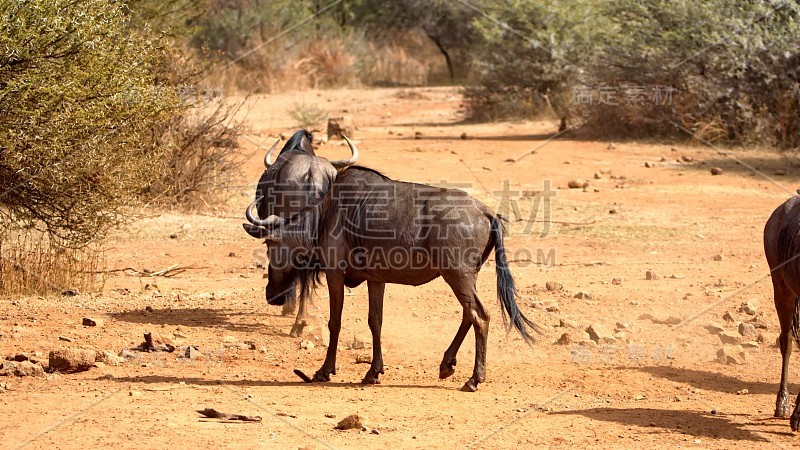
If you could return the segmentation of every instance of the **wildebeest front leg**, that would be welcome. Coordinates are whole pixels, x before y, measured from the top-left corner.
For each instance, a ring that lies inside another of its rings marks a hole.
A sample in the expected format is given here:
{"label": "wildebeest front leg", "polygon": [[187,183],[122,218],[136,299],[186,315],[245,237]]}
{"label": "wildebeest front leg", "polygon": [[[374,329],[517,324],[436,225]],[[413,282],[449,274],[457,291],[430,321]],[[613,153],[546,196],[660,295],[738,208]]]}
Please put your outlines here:
{"label": "wildebeest front leg", "polygon": [[302,336],[304,328],[308,325],[308,316],[307,307],[308,301],[305,297],[301,296],[298,300],[298,311],[295,322],[290,332],[290,337],[298,337]]}
{"label": "wildebeest front leg", "polygon": [[336,356],[341,325],[344,297],[344,284],[343,275],[337,271],[326,272],[326,279],[328,286],[330,301],[330,318],[328,323],[330,340],[323,366],[314,374],[313,381],[330,381],[330,375],[335,375],[336,371]]}
{"label": "wildebeest front leg", "polygon": [[369,303],[369,310],[368,321],[372,336],[373,344],[373,353],[371,365],[369,370],[362,380],[362,384],[380,384],[379,375],[384,373],[384,368],[382,359],[381,342],[381,333],[385,285],[384,283],[368,281]]}

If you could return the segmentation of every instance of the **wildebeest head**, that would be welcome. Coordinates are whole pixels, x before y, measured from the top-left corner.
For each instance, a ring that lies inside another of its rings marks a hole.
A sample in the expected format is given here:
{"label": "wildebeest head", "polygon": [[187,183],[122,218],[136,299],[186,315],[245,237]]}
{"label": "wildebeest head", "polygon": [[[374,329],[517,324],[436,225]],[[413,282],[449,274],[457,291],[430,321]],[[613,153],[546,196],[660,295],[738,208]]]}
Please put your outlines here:
{"label": "wildebeest head", "polygon": [[[279,156],[283,155],[292,151],[300,151],[314,156],[315,154],[312,144],[313,138],[311,133],[306,130],[300,130],[293,135],[286,143],[280,152]],[[343,136],[351,152],[351,157],[346,160],[338,160],[330,161],[330,164],[337,169],[342,169],[356,163],[359,155],[358,150],[347,137]],[[266,154],[264,160],[265,167],[268,169],[273,165],[272,156],[276,149],[280,138],[270,148]]]}

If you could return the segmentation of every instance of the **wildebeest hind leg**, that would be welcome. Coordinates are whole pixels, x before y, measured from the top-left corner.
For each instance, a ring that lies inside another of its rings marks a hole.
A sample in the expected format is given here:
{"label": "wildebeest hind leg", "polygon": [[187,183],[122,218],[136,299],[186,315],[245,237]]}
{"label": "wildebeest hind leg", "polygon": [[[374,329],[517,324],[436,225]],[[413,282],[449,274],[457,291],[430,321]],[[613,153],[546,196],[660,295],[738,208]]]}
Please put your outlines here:
{"label": "wildebeest hind leg", "polygon": [[462,321],[451,344],[445,352],[440,367],[439,379],[445,379],[454,374],[457,361],[456,356],[465,337],[472,325],[470,311],[465,305],[463,311]]}
{"label": "wildebeest hind leg", "polygon": [[774,298],[779,320],[781,330],[778,341],[782,356],[782,362],[781,379],[776,401],[775,417],[785,417],[789,415],[789,410],[788,377],[790,356],[792,352],[791,332],[796,298],[790,291],[783,281],[778,273],[773,273]]}
{"label": "wildebeest hind leg", "polygon": [[298,300],[298,311],[295,322],[290,332],[290,337],[298,337],[302,336],[304,328],[308,325],[308,314],[307,309],[308,299],[301,296]]}
{"label": "wildebeest hind leg", "polygon": [[341,325],[344,297],[344,282],[343,275],[338,272],[333,271],[325,273],[329,291],[330,303],[330,318],[328,323],[330,340],[323,366],[314,374],[313,381],[330,381],[330,375],[335,375],[336,371],[336,356]]}
{"label": "wildebeest hind leg", "polygon": [[[475,331],[476,348],[475,363],[472,377],[462,387],[461,391],[473,392],[477,390],[479,384],[485,380],[485,363],[488,334],[489,317],[478,297],[475,282],[476,276],[472,276],[461,273],[442,274],[465,310],[465,318],[468,318]],[[455,345],[456,352],[463,339],[462,332],[463,322],[457,333],[451,346]]]}
{"label": "wildebeest hind leg", "polygon": [[373,353],[371,365],[369,370],[362,380],[362,384],[380,384],[379,375],[384,373],[384,368],[382,359],[381,340],[381,333],[385,284],[383,283],[368,281],[369,311],[368,321],[372,336],[373,342]]}

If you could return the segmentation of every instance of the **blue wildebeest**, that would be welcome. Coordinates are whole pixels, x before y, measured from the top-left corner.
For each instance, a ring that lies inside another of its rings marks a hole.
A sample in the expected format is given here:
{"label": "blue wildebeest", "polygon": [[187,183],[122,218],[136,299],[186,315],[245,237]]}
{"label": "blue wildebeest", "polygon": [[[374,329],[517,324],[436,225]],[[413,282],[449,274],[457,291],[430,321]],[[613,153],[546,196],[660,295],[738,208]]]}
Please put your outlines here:
{"label": "blue wildebeest", "polygon": [[330,342],[324,364],[311,379],[299,373],[306,381],[329,381],[336,368],[336,355],[344,298],[344,287],[355,287],[366,281],[368,285],[369,309],[368,323],[372,333],[373,355],[371,366],[361,383],[379,383],[379,375],[384,373],[380,341],[385,283],[419,286],[441,276],[451,288],[463,308],[462,321],[440,364],[440,378],[447,378],[455,372],[457,352],[470,328],[475,329],[476,351],[473,373],[461,390],[474,392],[484,380],[489,314],[477,295],[476,282],[479,269],[495,249],[497,291],[504,320],[519,331],[528,343],[534,341],[526,327],[541,330],[526,318],[516,305],[516,291],[503,246],[503,228],[499,218],[486,206],[460,190],[438,188],[419,184],[394,181],[375,171],[353,165],[339,173],[329,192],[319,203],[286,220],[277,216],[260,219],[252,215],[253,204],[248,209],[245,230],[253,237],[260,238],[290,254],[295,265],[304,265],[300,281],[303,286],[314,284],[321,272],[325,275],[330,297]]}
{"label": "blue wildebeest", "polygon": [[[354,164],[358,157],[358,149],[345,137],[351,151],[351,159],[340,161],[331,161],[315,155],[312,145],[313,136],[307,130],[299,130],[285,144],[273,164],[272,156],[276,149],[278,142],[274,144],[265,155],[264,162],[266,169],[259,180],[256,191],[256,198],[262,198],[257,204],[258,214],[262,217],[274,215],[286,218],[319,201],[328,191],[337,174],[337,170]],[[291,314],[299,303],[296,319],[290,332],[290,336],[300,336],[308,320],[307,303],[310,299],[310,290],[301,290],[298,302],[296,290],[297,269],[280,261],[280,253],[268,249],[269,262],[268,271],[269,280],[277,284],[268,283],[265,289],[267,302],[272,305],[283,305],[283,315]],[[281,289],[276,289],[274,285],[281,285]]]}
{"label": "blue wildebeest", "polygon": [[[798,332],[800,317],[800,196],[794,196],[777,208],[767,221],[764,232],[764,243],[766,258],[771,271],[774,293],[774,301],[778,316],[781,330],[779,337],[779,344],[782,356],[782,367],[780,384],[776,401],[775,417],[786,417],[789,413],[788,374],[792,344],[790,334],[800,343]],[[798,395],[794,410],[791,415],[790,424],[793,431],[797,431],[800,426],[800,395]]]}

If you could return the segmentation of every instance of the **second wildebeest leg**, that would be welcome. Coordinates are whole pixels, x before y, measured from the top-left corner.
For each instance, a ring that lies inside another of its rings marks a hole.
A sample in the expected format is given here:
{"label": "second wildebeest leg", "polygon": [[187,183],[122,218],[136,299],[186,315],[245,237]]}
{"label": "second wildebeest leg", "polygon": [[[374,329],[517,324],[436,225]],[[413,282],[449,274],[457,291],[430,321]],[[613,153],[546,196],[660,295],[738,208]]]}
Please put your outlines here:
{"label": "second wildebeest leg", "polygon": [[463,310],[462,321],[454,338],[451,344],[445,352],[440,367],[439,379],[445,379],[452,375],[455,371],[457,360],[456,356],[465,337],[472,325],[471,318],[471,311],[464,305]]}
{"label": "second wildebeest leg", "polygon": [[298,300],[298,311],[295,322],[290,332],[290,337],[300,337],[303,333],[304,328],[308,325],[308,313],[307,311],[308,299],[302,296]]}
{"label": "second wildebeest leg", "polygon": [[781,331],[778,340],[782,356],[782,364],[781,379],[776,401],[775,417],[785,417],[789,415],[788,377],[790,356],[792,352],[791,332],[792,326],[793,316],[795,308],[795,297],[790,291],[783,281],[777,270],[773,275],[774,300],[779,320]]}
{"label": "second wildebeest leg", "polygon": [[[462,391],[473,392],[477,390],[479,384],[485,380],[485,368],[489,321],[489,316],[478,297],[475,283],[477,274],[447,273],[442,276],[450,286],[464,309],[464,317],[450,348],[446,351],[443,363],[455,360],[455,356],[469,328],[464,322],[467,317],[475,332],[476,349],[475,358],[475,363],[472,376],[461,389]],[[442,374],[442,366],[440,366],[440,378]]]}
{"label": "second wildebeest leg", "polygon": [[328,286],[330,301],[330,318],[328,323],[330,340],[323,366],[314,374],[313,381],[330,381],[330,375],[336,373],[336,356],[341,325],[344,297],[344,276],[339,272],[336,271],[326,272],[326,278]]}
{"label": "second wildebeest leg", "polygon": [[371,365],[369,370],[363,379],[361,384],[380,384],[379,375],[384,373],[384,368],[382,359],[381,342],[381,333],[385,284],[378,282],[368,281],[369,310],[368,321],[372,336],[373,348],[373,353]]}

